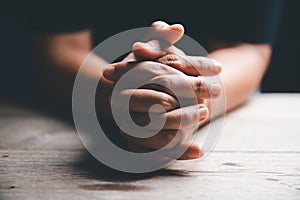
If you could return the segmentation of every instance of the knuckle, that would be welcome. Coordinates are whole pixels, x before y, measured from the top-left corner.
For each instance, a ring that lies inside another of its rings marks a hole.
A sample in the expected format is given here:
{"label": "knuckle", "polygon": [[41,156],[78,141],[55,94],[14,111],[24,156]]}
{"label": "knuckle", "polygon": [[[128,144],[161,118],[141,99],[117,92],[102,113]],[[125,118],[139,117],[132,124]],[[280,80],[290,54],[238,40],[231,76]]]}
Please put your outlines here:
{"label": "knuckle", "polygon": [[167,55],[166,55],[159,59],[160,62],[167,65],[179,65],[181,64],[181,60],[180,56],[179,56],[175,54],[169,54]]}
{"label": "knuckle", "polygon": [[199,59],[197,63],[199,68],[200,69],[206,68],[205,67],[205,61],[203,59]]}
{"label": "knuckle", "polygon": [[175,103],[173,99],[170,95],[163,93],[162,94],[160,97],[159,104],[161,105],[168,111],[174,108],[175,107]]}
{"label": "knuckle", "polygon": [[180,59],[178,55],[174,54],[168,54],[166,57],[167,61],[171,62],[174,61],[179,61]]}
{"label": "knuckle", "polygon": [[190,124],[194,119],[194,115],[191,113],[184,112],[181,121],[182,119],[182,123],[184,127],[191,125]]}
{"label": "knuckle", "polygon": [[204,83],[203,79],[197,78],[195,80],[195,88],[196,94],[202,93],[204,90]]}

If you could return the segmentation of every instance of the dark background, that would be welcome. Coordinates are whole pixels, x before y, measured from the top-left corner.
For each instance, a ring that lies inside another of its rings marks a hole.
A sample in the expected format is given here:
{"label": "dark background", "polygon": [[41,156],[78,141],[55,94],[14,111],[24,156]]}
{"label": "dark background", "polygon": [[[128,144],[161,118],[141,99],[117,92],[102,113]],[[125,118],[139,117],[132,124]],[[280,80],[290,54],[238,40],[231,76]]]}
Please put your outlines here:
{"label": "dark background", "polygon": [[[13,93],[30,95],[39,91],[39,82],[37,77],[31,69],[30,62],[29,43],[27,34],[21,9],[17,1],[11,1],[0,8],[0,24],[1,28],[0,35],[0,56],[1,60],[0,73],[0,88],[1,94],[6,93]],[[277,42],[274,47],[273,56],[268,70],[262,83],[262,92],[300,92],[300,82],[299,77],[300,70],[299,61],[300,57],[299,53],[300,45],[300,31],[299,26],[300,14],[299,9],[300,1],[296,0],[286,0],[280,23],[280,30]]]}
{"label": "dark background", "polygon": [[299,62],[300,56],[299,52],[300,48],[300,11],[299,13],[300,5],[300,1],[296,0],[287,0],[285,4],[281,19],[280,30],[277,42],[274,47],[273,54],[270,66],[264,79],[262,83],[262,88],[264,92],[300,92],[300,66]]}

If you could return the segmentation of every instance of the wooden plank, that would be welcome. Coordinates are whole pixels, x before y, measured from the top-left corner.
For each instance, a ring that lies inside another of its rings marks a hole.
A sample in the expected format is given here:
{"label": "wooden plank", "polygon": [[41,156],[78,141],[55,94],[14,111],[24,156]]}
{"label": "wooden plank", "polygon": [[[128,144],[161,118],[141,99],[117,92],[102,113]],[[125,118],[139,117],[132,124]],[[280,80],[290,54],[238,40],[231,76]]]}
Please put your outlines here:
{"label": "wooden plank", "polygon": [[71,198],[82,199],[179,199],[187,198],[192,199],[206,198],[211,199],[229,198],[256,199],[298,199],[300,192],[300,153],[240,153],[214,152],[204,161],[195,161],[191,162],[181,161],[174,164],[167,169],[144,175],[123,174],[108,170],[102,167],[90,157],[83,158],[83,152],[74,150],[57,151],[39,150],[0,150],[0,165],[3,170],[0,176],[0,187],[2,194],[12,199],[67,199]]}
{"label": "wooden plank", "polygon": [[[216,146],[215,150],[220,151],[300,151],[300,94],[264,94],[253,97],[252,101],[251,101],[244,106],[228,114],[227,115],[224,129],[220,139]],[[199,135],[199,141],[203,140],[203,136]]]}
{"label": "wooden plank", "polygon": [[[245,106],[229,114],[224,128],[224,132],[214,151],[202,161],[178,161],[167,169],[152,173],[142,175],[124,174],[109,170],[87,155],[77,136],[76,132],[71,125],[57,118],[36,111],[0,104],[0,199],[116,199],[228,199],[299,199],[300,191],[300,94],[265,94],[257,96]],[[199,144],[205,135],[200,135]]]}
{"label": "wooden plank", "polygon": [[[300,94],[263,94],[256,97],[245,106],[227,115],[226,122],[222,136],[215,149],[215,150],[236,151],[300,151],[300,111]],[[6,109],[4,115],[0,115],[0,148],[36,148],[59,149],[83,149],[76,132],[72,126],[52,116],[48,116],[39,112],[19,110],[15,108],[11,112]],[[204,135],[199,135],[198,143],[202,142]],[[206,132],[204,127],[203,132]],[[281,114],[278,114],[279,110]]]}
{"label": "wooden plank", "polygon": [[83,147],[74,128],[69,124],[59,120],[45,116],[40,116],[38,115],[33,117],[32,115],[26,116],[22,116],[16,115],[18,116],[3,118],[5,117],[0,117],[0,149],[18,148],[19,149],[83,149]]}

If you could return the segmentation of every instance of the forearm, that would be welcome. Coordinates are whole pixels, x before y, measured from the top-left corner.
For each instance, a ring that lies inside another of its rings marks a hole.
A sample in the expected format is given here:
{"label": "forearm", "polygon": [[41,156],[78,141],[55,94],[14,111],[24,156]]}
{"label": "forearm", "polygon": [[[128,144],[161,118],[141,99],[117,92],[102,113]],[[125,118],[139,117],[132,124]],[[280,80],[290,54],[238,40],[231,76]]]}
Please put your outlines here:
{"label": "forearm", "polygon": [[99,68],[104,69],[107,64],[107,62],[98,56],[90,53],[91,49],[90,33],[87,31],[83,32],[65,35],[64,34],[51,36],[52,35],[37,37],[32,41],[33,60],[37,70],[41,73],[45,82],[58,98],[71,102],[71,97],[73,85],[77,73],[84,60],[84,64],[88,66],[85,71],[86,76],[98,79],[102,76],[99,73]]}
{"label": "forearm", "polygon": [[232,110],[237,107],[246,102],[249,98],[258,88],[269,63],[271,52],[271,47],[268,45],[254,45],[242,44],[240,45],[226,48],[222,48],[214,51],[209,54],[210,57],[217,60],[223,64],[223,69],[221,75],[224,86],[225,94],[221,94],[226,96],[226,110],[219,110],[217,114],[220,114],[226,111]]}
{"label": "forearm", "polygon": [[[48,82],[52,85],[50,86],[57,91],[62,90],[58,92],[64,92],[60,96],[66,97],[70,97],[72,93],[73,85],[78,71],[81,65],[83,64],[88,67],[83,68],[84,70],[82,75],[84,75],[89,78],[99,80],[102,76],[103,70],[108,63],[102,59],[98,56],[93,54],[88,54],[87,52],[79,51],[73,51],[75,52],[69,51],[63,55],[65,56],[60,60],[53,60],[50,62],[44,62],[44,65],[47,69],[47,73],[44,74],[45,76],[50,78]],[[99,68],[101,69],[100,74],[99,73]]]}

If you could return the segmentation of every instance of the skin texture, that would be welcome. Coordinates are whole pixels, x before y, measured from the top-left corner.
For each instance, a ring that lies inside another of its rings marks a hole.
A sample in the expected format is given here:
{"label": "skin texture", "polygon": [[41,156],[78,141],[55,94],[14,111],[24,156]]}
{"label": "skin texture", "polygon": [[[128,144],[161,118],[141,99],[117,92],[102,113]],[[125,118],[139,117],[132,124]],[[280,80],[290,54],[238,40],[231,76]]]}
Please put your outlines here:
{"label": "skin texture", "polygon": [[[109,125],[112,118],[109,108],[111,91],[119,77],[129,69],[136,66],[152,75],[153,79],[159,80],[175,87],[181,92],[183,98],[189,98],[188,94],[184,94],[185,88],[191,85],[197,95],[198,101],[179,109],[178,103],[168,90],[150,84],[145,87],[134,91],[130,109],[132,113],[133,120],[142,125],[147,123],[148,118],[145,114],[153,103],[159,103],[168,111],[160,116],[160,110],[153,110],[158,116],[166,118],[167,122],[163,130],[156,136],[149,139],[139,139],[120,132],[120,136],[128,141],[129,148],[134,151],[141,152],[162,147],[170,141],[177,131],[184,137],[192,133],[202,124],[212,118],[209,114],[210,104],[210,97],[209,92],[214,93],[213,98],[217,98],[220,94],[220,87],[206,84],[201,77],[221,74],[225,89],[227,106],[226,110],[219,110],[216,116],[225,112],[236,108],[246,102],[257,89],[268,65],[271,54],[271,47],[266,44],[230,44],[219,41],[212,41],[209,57],[216,60],[200,57],[194,57],[186,55],[179,49],[172,45],[176,43],[184,33],[182,25],[169,25],[164,22],[156,22],[151,25],[156,29],[156,36],[151,35],[147,43],[138,42],[133,45],[133,52],[121,62],[113,64],[105,70],[108,63],[94,54],[84,63],[90,67],[85,73],[88,78],[101,80],[102,89],[97,96],[97,109],[101,110]],[[46,79],[54,94],[63,98],[67,103],[71,103],[71,95],[74,78],[81,64],[91,49],[91,32],[88,30],[77,33],[48,35],[37,35],[32,39],[33,59],[37,67]],[[180,159],[193,159],[201,157],[203,153],[197,145],[191,145]],[[170,44],[166,51],[158,51],[156,47],[160,44],[153,38],[165,38]],[[104,76],[93,73],[94,68],[103,68]],[[178,127],[178,121],[183,117],[186,122],[183,127]],[[127,95],[133,92],[128,88],[118,95]],[[122,104],[117,102],[114,106],[123,109]],[[179,80],[186,80],[190,84],[185,85]]]}

